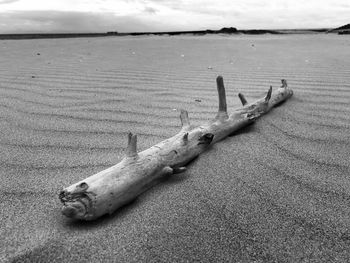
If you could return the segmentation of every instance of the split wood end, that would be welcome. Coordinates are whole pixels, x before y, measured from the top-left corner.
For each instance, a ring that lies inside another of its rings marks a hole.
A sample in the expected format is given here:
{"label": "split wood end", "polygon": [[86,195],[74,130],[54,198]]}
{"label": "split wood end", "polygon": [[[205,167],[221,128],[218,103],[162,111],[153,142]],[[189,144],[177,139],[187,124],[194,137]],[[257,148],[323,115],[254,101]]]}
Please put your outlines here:
{"label": "split wood end", "polygon": [[238,96],[243,106],[247,104],[248,103],[243,94],[242,93],[238,93]]}
{"label": "split wood end", "polygon": [[137,155],[137,135],[134,135],[130,132],[128,135],[128,144],[126,150],[126,157],[136,157]]}

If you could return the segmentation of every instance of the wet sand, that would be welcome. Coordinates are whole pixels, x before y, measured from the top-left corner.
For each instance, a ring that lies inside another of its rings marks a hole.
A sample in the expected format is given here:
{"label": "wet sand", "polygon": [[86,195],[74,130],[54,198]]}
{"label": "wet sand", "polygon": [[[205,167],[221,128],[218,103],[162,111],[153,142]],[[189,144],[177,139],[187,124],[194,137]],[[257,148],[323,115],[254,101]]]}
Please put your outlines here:
{"label": "wet sand", "polygon": [[[0,40],[0,182],[0,261],[11,262],[231,262],[347,262],[350,258],[350,131],[350,40],[347,36],[327,35],[297,35],[275,36],[132,37],[24,40]],[[215,79],[218,74],[224,76],[229,110],[239,107],[238,91],[244,93],[248,100],[258,99],[265,93],[270,85],[276,88],[284,77],[294,92],[294,96],[285,103],[240,132],[215,145],[189,166],[187,172],[166,178],[132,203],[113,214],[92,222],[73,222],[60,214],[59,190],[120,161],[127,141],[127,131],[138,133],[138,149],[143,150],[177,133],[180,128],[179,109],[187,109],[193,124],[199,124],[215,116],[217,101]]]}

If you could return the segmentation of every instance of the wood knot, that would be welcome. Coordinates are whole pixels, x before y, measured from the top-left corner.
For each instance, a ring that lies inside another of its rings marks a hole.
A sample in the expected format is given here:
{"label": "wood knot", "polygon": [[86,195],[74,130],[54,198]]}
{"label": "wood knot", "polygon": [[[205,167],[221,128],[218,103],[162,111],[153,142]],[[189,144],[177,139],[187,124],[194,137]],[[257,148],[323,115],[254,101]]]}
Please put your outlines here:
{"label": "wood knot", "polygon": [[80,183],[78,186],[77,184],[77,188],[80,188],[82,190],[87,190],[89,186],[88,185],[87,183],[84,182]]}

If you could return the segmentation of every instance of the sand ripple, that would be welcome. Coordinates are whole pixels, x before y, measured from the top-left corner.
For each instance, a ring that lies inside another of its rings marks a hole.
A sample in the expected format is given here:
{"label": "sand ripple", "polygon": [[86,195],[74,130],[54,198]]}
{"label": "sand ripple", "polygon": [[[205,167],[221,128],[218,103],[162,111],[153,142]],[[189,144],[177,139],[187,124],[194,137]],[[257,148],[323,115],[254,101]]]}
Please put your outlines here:
{"label": "sand ripple", "polygon": [[[332,35],[313,36],[159,37],[139,37],[7,41],[0,41],[0,48],[5,48],[0,63],[0,162],[1,234],[0,252],[3,259],[15,262],[64,261],[132,261],[202,261],[215,262],[230,261],[293,262],[306,261],[345,262],[350,256],[349,208],[350,192],[350,103],[349,39]],[[143,150],[174,134],[180,129],[179,109],[188,109],[193,124],[199,124],[213,117],[217,109],[215,77],[223,74],[227,90],[229,110],[240,107],[237,92],[242,92],[251,100],[261,97],[270,85],[278,86],[284,77],[296,93],[293,98],[241,132],[216,145],[193,163],[185,174],[169,178],[114,215],[92,223],[71,223],[60,215],[57,193],[60,189],[116,163],[122,159],[128,131],[139,134],[139,149]]]}

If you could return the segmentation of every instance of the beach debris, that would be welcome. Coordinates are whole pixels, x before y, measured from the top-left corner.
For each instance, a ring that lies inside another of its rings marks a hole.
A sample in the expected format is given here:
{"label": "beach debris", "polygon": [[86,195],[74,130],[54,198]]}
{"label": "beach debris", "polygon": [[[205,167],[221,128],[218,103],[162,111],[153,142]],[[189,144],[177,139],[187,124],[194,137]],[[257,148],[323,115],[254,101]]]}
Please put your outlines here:
{"label": "beach debris", "polygon": [[111,214],[117,209],[133,200],[142,193],[158,182],[160,178],[166,175],[177,174],[186,171],[186,165],[203,152],[208,149],[209,145],[221,140],[238,130],[252,123],[259,117],[267,112],[293,95],[293,91],[287,86],[286,80],[282,79],[282,86],[273,93],[271,85],[265,97],[249,104],[242,93],[238,94],[243,106],[229,114],[227,112],[226,96],[223,78],[219,75],[216,80],[219,101],[218,112],[212,120],[197,127],[191,127],[187,111],[181,110],[180,117],[182,128],[177,134],[141,152],[137,152],[137,135],[129,133],[127,146],[125,152],[125,157],[117,164],[70,186],[60,191],[59,198],[63,204],[62,214],[70,218],[84,220],[94,220],[106,214]]}
{"label": "beach debris", "polygon": [[196,102],[201,102],[201,99],[195,99]]}

